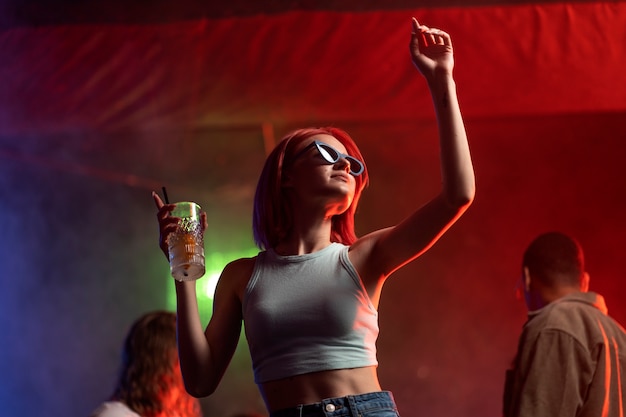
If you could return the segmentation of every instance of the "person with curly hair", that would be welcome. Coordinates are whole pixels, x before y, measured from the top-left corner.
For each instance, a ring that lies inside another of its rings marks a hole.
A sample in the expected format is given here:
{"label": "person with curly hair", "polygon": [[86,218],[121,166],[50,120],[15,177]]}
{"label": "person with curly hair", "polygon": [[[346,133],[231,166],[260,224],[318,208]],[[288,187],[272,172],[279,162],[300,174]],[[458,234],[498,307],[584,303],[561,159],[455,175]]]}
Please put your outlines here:
{"label": "person with curly hair", "polygon": [[109,400],[100,405],[89,417],[202,417],[199,401],[187,393],[184,386],[179,364],[176,337],[176,313],[165,311],[153,311],[140,316],[132,325],[124,341],[121,367],[117,384]]}

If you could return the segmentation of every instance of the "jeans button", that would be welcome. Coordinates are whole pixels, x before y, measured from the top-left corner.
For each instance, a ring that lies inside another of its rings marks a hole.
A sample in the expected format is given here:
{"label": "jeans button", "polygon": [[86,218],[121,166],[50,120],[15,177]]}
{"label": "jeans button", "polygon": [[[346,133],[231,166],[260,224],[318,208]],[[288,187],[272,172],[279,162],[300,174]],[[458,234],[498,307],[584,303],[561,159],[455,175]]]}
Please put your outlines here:
{"label": "jeans button", "polygon": [[327,412],[331,412],[335,411],[336,408],[334,404],[327,404],[325,408]]}

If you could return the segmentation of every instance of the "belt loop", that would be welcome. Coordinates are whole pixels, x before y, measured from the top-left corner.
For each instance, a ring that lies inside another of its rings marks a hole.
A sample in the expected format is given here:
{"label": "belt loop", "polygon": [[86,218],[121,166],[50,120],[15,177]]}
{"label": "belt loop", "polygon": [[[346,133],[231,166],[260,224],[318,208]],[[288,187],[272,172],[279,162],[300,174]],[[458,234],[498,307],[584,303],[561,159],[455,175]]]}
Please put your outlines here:
{"label": "belt loop", "polygon": [[299,413],[299,417],[302,417],[303,415],[303,411],[304,405],[300,404],[302,405],[298,405]]}
{"label": "belt loop", "polygon": [[345,397],[348,401],[348,403],[350,411],[350,416],[355,417],[359,417],[359,412],[357,408],[355,399],[353,395],[350,395]]}

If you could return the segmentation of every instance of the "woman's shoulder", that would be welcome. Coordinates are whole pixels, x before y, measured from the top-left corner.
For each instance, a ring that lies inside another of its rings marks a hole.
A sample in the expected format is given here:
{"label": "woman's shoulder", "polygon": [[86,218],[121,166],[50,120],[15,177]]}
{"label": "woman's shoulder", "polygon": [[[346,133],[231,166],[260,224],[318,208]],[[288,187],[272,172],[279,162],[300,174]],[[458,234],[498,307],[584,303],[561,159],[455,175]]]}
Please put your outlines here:
{"label": "woman's shoulder", "polygon": [[225,285],[229,286],[241,297],[245,288],[253,273],[256,262],[257,256],[246,258],[240,258],[232,261],[227,264],[222,272],[220,280]]}
{"label": "woman's shoulder", "polygon": [[90,414],[90,417],[141,417],[136,413],[134,412],[123,403],[118,401],[109,401],[102,404],[95,410]]}
{"label": "woman's shoulder", "polygon": [[228,263],[225,268],[223,273],[239,273],[243,271],[251,270],[254,266],[256,262],[258,255],[256,256],[236,259]]}

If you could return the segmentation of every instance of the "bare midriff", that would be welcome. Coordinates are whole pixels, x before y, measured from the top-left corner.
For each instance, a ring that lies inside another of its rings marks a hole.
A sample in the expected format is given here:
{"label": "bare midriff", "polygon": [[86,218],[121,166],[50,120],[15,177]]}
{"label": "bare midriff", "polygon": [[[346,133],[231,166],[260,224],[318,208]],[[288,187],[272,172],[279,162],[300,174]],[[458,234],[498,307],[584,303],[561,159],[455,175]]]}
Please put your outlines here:
{"label": "bare midriff", "polygon": [[267,408],[272,411],[293,407],[302,404],[314,403],[328,398],[362,394],[381,390],[375,366],[358,368],[324,371],[299,375],[278,380],[270,381],[259,385],[260,391],[265,400]]}

